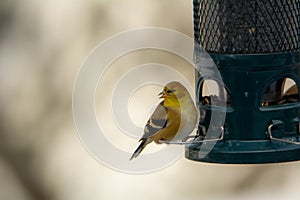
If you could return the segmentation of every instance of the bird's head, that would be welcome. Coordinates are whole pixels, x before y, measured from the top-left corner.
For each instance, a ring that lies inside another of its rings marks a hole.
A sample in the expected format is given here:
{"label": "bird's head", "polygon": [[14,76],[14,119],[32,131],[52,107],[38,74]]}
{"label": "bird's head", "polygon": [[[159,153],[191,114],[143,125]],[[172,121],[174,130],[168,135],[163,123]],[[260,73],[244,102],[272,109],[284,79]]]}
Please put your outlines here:
{"label": "bird's head", "polygon": [[181,102],[184,100],[189,99],[191,98],[187,90],[181,83],[177,82],[171,82],[166,85],[161,93],[158,94],[161,96],[159,97],[164,99],[166,105],[173,106],[180,106],[180,102]]}

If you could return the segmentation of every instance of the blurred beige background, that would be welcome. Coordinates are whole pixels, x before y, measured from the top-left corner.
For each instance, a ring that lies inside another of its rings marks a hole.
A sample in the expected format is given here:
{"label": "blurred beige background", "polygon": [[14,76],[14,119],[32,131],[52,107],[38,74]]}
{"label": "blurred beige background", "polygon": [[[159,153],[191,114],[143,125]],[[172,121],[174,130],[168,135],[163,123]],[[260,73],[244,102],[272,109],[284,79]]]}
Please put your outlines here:
{"label": "blurred beige background", "polygon": [[[189,161],[183,158],[171,166],[159,172],[143,175],[134,175],[124,174],[105,167],[93,159],[81,144],[76,132],[72,117],[72,87],[78,69],[88,54],[98,43],[115,34],[129,29],[146,26],[155,26],[177,30],[192,37],[192,2],[185,0],[67,0],[40,1],[36,0],[2,0],[0,4],[0,200],[36,200],[129,199],[170,199],[175,200],[192,199],[299,199],[300,162],[291,163],[243,166],[206,164]],[[185,75],[193,82],[193,74],[188,71]],[[138,56],[133,54],[130,58],[134,59]],[[133,60],[132,63],[140,63]]]}

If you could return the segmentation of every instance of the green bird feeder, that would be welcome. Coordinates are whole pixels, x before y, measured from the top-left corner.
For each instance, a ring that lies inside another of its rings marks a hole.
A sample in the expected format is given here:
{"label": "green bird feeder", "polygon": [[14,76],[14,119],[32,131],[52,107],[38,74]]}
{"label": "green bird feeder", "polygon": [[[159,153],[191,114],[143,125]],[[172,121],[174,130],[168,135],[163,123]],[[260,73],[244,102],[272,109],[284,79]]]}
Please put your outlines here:
{"label": "green bird feeder", "polygon": [[[186,144],[185,153],[186,158],[197,161],[214,163],[247,164],[283,162],[300,160],[300,141],[299,128],[300,106],[298,89],[300,85],[300,45],[299,41],[300,37],[300,0],[248,0],[244,1],[230,0],[194,0],[194,16],[195,62],[202,59],[197,46],[206,50],[214,62],[222,78],[216,77],[213,72],[208,76],[198,73],[196,81],[196,94],[198,107],[201,114],[197,136],[192,142]],[[215,133],[215,137],[208,137],[208,129]],[[215,120],[219,117],[224,116],[224,120]]]}

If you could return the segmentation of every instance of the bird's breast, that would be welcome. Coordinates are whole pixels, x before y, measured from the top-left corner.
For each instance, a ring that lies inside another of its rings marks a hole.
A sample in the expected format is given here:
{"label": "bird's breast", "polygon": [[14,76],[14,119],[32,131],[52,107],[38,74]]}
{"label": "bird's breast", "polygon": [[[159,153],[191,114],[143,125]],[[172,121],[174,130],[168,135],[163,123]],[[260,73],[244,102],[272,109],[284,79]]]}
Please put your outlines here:
{"label": "bird's breast", "polygon": [[197,114],[197,110],[192,108],[190,109],[186,109],[181,112],[180,117],[180,126],[179,124],[178,130],[173,140],[181,140],[185,138],[195,129],[197,122],[198,115]]}

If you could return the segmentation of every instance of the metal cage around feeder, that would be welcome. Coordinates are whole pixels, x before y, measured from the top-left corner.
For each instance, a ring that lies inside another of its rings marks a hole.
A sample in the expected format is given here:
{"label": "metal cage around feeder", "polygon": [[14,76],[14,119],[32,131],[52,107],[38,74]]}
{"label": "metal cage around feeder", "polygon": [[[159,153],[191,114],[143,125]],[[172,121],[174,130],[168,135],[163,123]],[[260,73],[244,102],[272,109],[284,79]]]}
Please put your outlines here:
{"label": "metal cage around feeder", "polygon": [[[243,1],[229,0],[194,0],[194,32],[195,46],[199,45],[207,51],[215,62],[223,80],[221,81],[213,77],[207,78],[198,73],[197,80],[197,102],[201,115],[198,132],[198,138],[186,145],[185,156],[189,159],[198,161],[220,163],[268,163],[300,160],[300,147],[299,126],[300,106],[298,89],[300,85],[300,62],[299,43],[300,31],[299,27],[300,15],[300,0],[247,0]],[[218,107],[220,114],[226,114],[225,123],[218,128],[220,137],[213,139],[205,140],[206,131],[211,123],[211,113]],[[205,87],[212,87],[213,83],[219,92],[213,94],[206,91]],[[212,99],[216,102],[225,101],[225,108],[220,110],[220,106],[211,104]],[[204,143],[214,142],[213,147],[205,152]],[[196,47],[194,53],[197,61],[202,58]]]}

